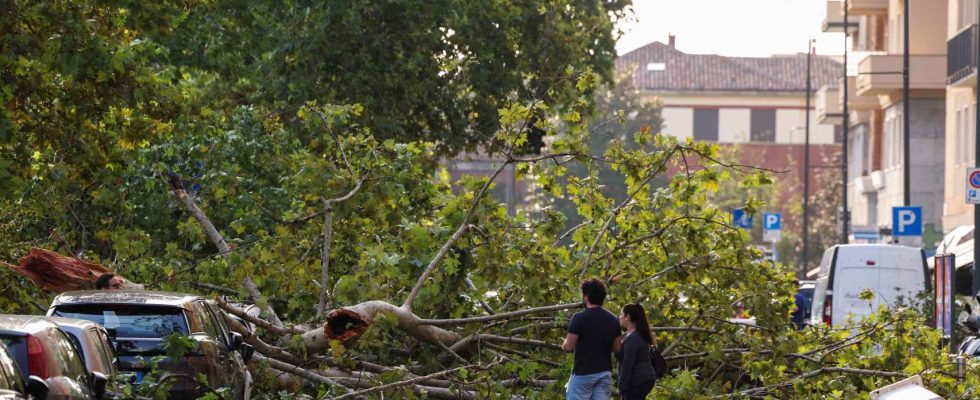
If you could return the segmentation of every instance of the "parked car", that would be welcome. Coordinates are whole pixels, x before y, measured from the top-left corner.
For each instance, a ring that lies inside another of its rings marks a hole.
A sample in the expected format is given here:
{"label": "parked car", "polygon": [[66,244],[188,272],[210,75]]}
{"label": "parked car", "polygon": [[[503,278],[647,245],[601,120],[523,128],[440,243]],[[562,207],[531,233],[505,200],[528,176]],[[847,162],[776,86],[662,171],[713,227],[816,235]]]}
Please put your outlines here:
{"label": "parked car", "polygon": [[[814,292],[816,287],[816,281],[810,280],[800,280],[798,292],[804,296],[805,300],[805,304],[812,305],[814,296]],[[808,307],[804,310],[804,321],[809,322],[812,317],[812,306]]]}
{"label": "parked car", "polygon": [[59,399],[73,399],[85,400],[102,398],[108,381],[105,375],[87,370],[74,344],[67,334],[44,316],[0,315],[0,339],[13,356],[22,376],[35,376],[44,380],[49,389],[48,398]]}
{"label": "parked car", "polygon": [[246,367],[247,357],[243,357],[243,350],[248,350],[241,335],[230,331],[221,311],[215,305],[201,297],[187,294],[150,291],[113,291],[80,291],[64,293],[56,297],[48,311],[48,315],[88,320],[103,325],[114,345],[121,371],[135,373],[137,384],[149,370],[148,360],[155,356],[165,354],[164,345],[166,339],[172,335],[189,336],[196,344],[195,348],[179,360],[165,360],[159,365],[161,369],[190,378],[176,380],[170,391],[171,398],[197,398],[206,391],[194,380],[203,375],[212,389],[226,387],[231,390],[229,398],[246,399],[250,390]]}
{"label": "parked car", "polygon": [[[921,292],[930,290],[927,267],[924,252],[918,248],[894,245],[870,244],[855,244],[851,245],[836,245],[826,250],[822,259],[817,277],[811,309],[811,325],[816,325],[822,322],[831,325],[839,325],[845,322],[849,315],[860,317],[869,315],[883,304],[893,304],[900,296],[911,301]],[[865,290],[871,290],[875,296],[870,302],[861,298],[861,293]]]}
{"label": "parked car", "polygon": [[73,341],[80,353],[87,369],[94,372],[98,372],[111,378],[119,374],[118,361],[112,343],[105,328],[101,325],[88,320],[57,317],[48,317],[51,321],[58,325]]}
{"label": "parked car", "polygon": [[47,385],[43,380],[36,376],[31,376],[25,381],[13,356],[5,346],[0,346],[0,400],[15,400],[31,398],[37,400],[45,400],[49,390]]}

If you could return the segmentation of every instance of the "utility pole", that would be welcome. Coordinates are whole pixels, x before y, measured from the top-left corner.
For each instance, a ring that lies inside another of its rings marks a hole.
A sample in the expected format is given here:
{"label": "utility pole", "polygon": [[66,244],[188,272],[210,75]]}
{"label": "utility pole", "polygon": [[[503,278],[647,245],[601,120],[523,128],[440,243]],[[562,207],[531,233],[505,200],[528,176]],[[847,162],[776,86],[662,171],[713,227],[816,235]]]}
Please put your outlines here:
{"label": "utility pole", "polygon": [[813,39],[808,40],[808,51],[806,61],[806,82],[805,86],[806,90],[805,123],[805,139],[803,151],[803,201],[802,242],[801,265],[804,273],[806,272],[808,257],[808,246],[809,226],[808,222],[809,206],[809,173],[810,133],[811,83],[811,62],[813,51]]}
{"label": "utility pole", "polygon": [[909,0],[904,0],[904,10],[903,15],[904,23],[903,38],[904,42],[903,63],[903,144],[903,206],[911,206],[910,195],[910,171],[911,167],[910,150],[910,104],[911,100],[910,96],[909,79],[909,52],[910,48],[909,41],[909,19],[910,11]]}
{"label": "utility pole", "polygon": [[[977,268],[978,260],[980,260],[980,246],[977,246],[978,239],[976,233],[977,227],[980,227],[980,204],[974,204],[974,237],[972,287],[972,295],[975,296],[980,293],[980,268]],[[977,102],[975,106],[976,112],[976,122],[975,127],[977,130],[975,133],[975,167],[980,168],[980,80],[978,78],[974,88]],[[977,39],[980,34],[980,7],[977,7],[978,13],[973,32],[974,36],[973,41],[977,47],[974,49],[973,60],[975,71],[975,79],[980,76],[980,44],[980,40]]]}
{"label": "utility pole", "polygon": [[848,49],[849,23],[848,0],[844,0],[844,46],[843,69],[843,99],[842,110],[843,114],[842,143],[842,209],[841,213],[842,223],[842,235],[840,243],[845,244],[849,243],[849,226],[850,222],[848,206],[848,180],[849,118],[848,95]]}

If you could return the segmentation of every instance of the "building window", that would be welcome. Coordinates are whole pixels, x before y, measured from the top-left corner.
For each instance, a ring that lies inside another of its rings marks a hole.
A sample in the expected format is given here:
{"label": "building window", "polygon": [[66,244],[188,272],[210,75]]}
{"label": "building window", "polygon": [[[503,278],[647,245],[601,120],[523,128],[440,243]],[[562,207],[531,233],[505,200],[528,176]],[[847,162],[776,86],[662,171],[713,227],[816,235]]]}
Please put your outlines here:
{"label": "building window", "polygon": [[693,115],[694,115],[693,126],[693,135],[695,140],[710,141],[717,141],[719,133],[719,114],[718,109],[695,109]]}
{"label": "building window", "polygon": [[963,162],[965,163],[970,162],[973,158],[975,150],[976,130],[976,104],[974,103],[964,108],[964,112],[966,121],[964,125],[965,129],[964,135],[965,139]]}
{"label": "building window", "polygon": [[958,29],[960,30],[974,23],[975,23],[978,12],[976,8],[978,4],[978,0],[959,0],[958,3],[959,8],[958,13]]}
{"label": "building window", "polygon": [[751,120],[750,129],[752,142],[775,142],[775,136],[776,110],[759,110],[753,109],[751,112]]}
{"label": "building window", "polygon": [[967,131],[967,108],[962,108],[956,111],[956,152],[954,162],[958,164],[965,162],[967,157],[966,155],[968,147],[966,138],[968,134]]}
{"label": "building window", "polygon": [[834,126],[833,124],[834,130],[834,143],[839,144],[843,143],[843,125],[835,124]]}

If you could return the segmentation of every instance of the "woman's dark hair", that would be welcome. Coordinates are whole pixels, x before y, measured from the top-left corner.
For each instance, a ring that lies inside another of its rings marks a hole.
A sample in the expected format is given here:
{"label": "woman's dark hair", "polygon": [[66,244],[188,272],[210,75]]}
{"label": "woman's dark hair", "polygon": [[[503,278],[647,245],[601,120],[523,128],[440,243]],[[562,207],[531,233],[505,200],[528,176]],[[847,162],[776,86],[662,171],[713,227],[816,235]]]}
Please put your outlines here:
{"label": "woman's dark hair", "polygon": [[652,333],[642,305],[636,304],[627,304],[622,309],[623,314],[627,316],[630,321],[635,325],[635,329],[641,338],[645,340],[648,345],[653,343]]}
{"label": "woman's dark hair", "polygon": [[582,294],[588,299],[588,302],[594,305],[601,306],[603,303],[606,296],[606,288],[602,281],[595,279],[585,280],[581,285]]}

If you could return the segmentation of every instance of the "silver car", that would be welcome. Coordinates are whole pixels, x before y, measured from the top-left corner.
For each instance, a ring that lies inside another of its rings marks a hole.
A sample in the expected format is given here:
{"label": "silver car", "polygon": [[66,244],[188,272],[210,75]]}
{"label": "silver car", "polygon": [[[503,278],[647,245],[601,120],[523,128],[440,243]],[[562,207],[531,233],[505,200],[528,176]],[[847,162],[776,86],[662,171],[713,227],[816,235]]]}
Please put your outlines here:
{"label": "silver car", "polygon": [[49,317],[49,319],[58,325],[62,330],[68,334],[78,348],[88,370],[92,372],[98,372],[110,378],[119,374],[118,361],[110,338],[106,330],[103,326],[88,320],[57,317]]}
{"label": "silver car", "polygon": [[72,399],[85,400],[102,398],[108,381],[107,377],[101,373],[88,371],[75,345],[68,335],[46,317],[15,315],[0,315],[0,339],[11,354],[18,366],[22,376],[35,376],[44,380],[49,389],[48,399]]}

